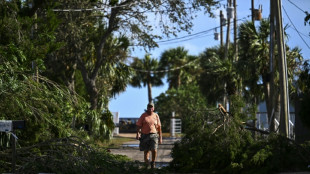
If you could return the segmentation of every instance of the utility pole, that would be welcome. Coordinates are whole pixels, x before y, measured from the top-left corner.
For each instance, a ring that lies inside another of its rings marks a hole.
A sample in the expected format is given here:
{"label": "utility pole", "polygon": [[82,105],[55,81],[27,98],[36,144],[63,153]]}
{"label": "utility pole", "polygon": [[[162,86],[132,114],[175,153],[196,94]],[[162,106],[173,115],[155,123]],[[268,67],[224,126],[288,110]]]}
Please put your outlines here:
{"label": "utility pole", "polygon": [[269,102],[266,102],[267,108],[269,107],[270,108],[266,110],[268,111],[269,128],[270,132],[274,132],[276,131],[275,122],[275,103],[276,97],[275,99],[276,94],[278,97],[278,93],[275,93],[274,82],[274,74],[275,66],[274,62],[275,58],[274,54],[275,34],[275,9],[274,0],[270,0],[270,34],[269,57],[270,55],[269,60],[269,90],[268,94]]}
{"label": "utility pole", "polygon": [[252,15],[252,19],[253,25],[255,21],[254,10],[254,0],[251,0],[251,9]]}
{"label": "utility pole", "polygon": [[[225,54],[225,59],[229,58],[228,57],[228,53],[230,40],[230,19],[228,15],[227,16],[227,28],[226,39]],[[231,0],[228,0],[228,7],[231,7]],[[227,109],[226,107],[225,109]]]}
{"label": "utility pole", "polygon": [[[227,28],[226,39],[226,43],[225,50],[224,59],[227,59],[228,58],[228,54],[230,39],[230,18],[227,14]],[[224,107],[227,111],[228,100],[227,93],[226,87],[227,89],[227,84],[225,81],[224,86],[224,97],[223,101]],[[231,0],[228,0],[228,6],[227,10],[228,12],[228,8],[231,7]]]}
{"label": "utility pole", "polygon": [[236,6],[237,8],[236,1],[238,0],[233,0],[234,8],[234,40],[235,50],[235,54],[234,58],[236,62],[238,59],[238,52],[237,37],[237,10]]}
{"label": "utility pole", "polygon": [[281,4],[281,0],[275,0],[275,5],[276,27],[277,42],[278,48],[279,60],[279,64],[280,86],[281,102],[280,123],[280,133],[281,133],[288,138],[289,138],[288,126],[289,116],[289,98],[288,87],[287,70],[286,55],[285,50],[283,25],[282,20]]}
{"label": "utility pole", "polygon": [[223,21],[224,17],[221,9],[220,12],[220,46],[223,47]]}

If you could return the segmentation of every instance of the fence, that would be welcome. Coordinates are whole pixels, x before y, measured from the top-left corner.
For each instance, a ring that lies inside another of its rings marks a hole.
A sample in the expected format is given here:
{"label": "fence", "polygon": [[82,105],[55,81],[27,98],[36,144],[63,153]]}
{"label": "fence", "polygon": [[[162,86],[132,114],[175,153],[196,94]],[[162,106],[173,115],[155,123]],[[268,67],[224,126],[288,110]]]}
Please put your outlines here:
{"label": "fence", "polygon": [[170,133],[171,137],[175,137],[176,132],[177,133],[181,133],[182,125],[181,119],[171,118],[170,127]]}

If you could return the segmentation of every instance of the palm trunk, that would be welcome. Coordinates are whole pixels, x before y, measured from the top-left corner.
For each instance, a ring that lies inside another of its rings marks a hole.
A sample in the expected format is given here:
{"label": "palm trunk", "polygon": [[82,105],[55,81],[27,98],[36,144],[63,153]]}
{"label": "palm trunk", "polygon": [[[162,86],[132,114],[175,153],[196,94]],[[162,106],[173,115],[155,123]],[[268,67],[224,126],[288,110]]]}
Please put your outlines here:
{"label": "palm trunk", "polygon": [[148,95],[148,100],[150,104],[152,101],[152,85],[149,81],[149,83],[147,83]]}
{"label": "palm trunk", "polygon": [[268,74],[264,75],[263,74],[263,79],[265,99],[267,112],[267,116],[268,120],[271,120],[272,119],[273,99],[273,93],[271,88],[272,88],[271,76],[270,78],[268,75]]}
{"label": "palm trunk", "polygon": [[178,74],[177,83],[177,88],[175,89],[178,89],[181,85],[181,73]]}

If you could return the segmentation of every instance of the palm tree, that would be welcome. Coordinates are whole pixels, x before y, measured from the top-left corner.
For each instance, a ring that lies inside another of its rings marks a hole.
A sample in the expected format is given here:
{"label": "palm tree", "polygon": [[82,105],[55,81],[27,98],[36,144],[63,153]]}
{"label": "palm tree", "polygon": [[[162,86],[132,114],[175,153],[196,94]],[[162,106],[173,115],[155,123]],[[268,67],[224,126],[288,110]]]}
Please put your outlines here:
{"label": "palm tree", "polygon": [[[278,76],[276,57],[272,66],[273,71],[271,73],[269,66],[270,66],[269,45],[270,25],[269,20],[262,20],[259,27],[255,28],[254,24],[251,22],[247,22],[240,25],[239,32],[239,40],[240,52],[238,64],[238,69],[242,75],[243,80],[244,92],[249,99],[254,97],[254,103],[265,100],[267,109],[268,116],[268,120],[271,120],[273,107],[276,113],[279,108],[278,105],[280,97],[279,96]],[[296,70],[300,64],[302,59],[300,55],[300,50],[296,48],[290,50],[288,46],[286,46],[286,52],[288,63],[288,69],[289,83],[292,88],[292,83],[294,78],[298,72]],[[273,123],[270,123],[270,130],[273,131]]]}
{"label": "palm tree", "polygon": [[[204,51],[200,56],[201,66],[203,70],[200,76],[199,82],[202,92],[206,97],[208,103],[213,105],[222,100],[225,95],[229,95],[228,96],[236,94],[238,83],[238,75],[237,77],[235,66],[231,59],[225,59],[224,54],[224,49],[219,47],[212,47],[214,48],[209,48]],[[229,50],[230,57],[232,56],[233,46]],[[225,88],[225,83],[227,84]]]}
{"label": "palm tree", "polygon": [[152,97],[152,86],[159,86],[163,85],[162,79],[164,75],[163,73],[157,72],[159,66],[159,62],[155,59],[151,58],[150,55],[146,54],[144,58],[145,59],[141,59],[135,58],[131,65],[131,67],[135,70],[135,74],[134,74],[130,83],[133,87],[137,87],[141,88],[143,83],[143,87],[147,86],[148,92],[148,101],[152,103],[153,98]]}
{"label": "palm tree", "polygon": [[160,67],[163,69],[167,69],[167,80],[169,84],[169,89],[173,88],[177,89],[179,88],[181,84],[185,84],[190,83],[194,81],[195,74],[197,74],[197,65],[191,64],[189,65],[188,63],[192,62],[199,59],[197,57],[188,55],[188,51],[183,48],[185,47],[178,47],[176,48],[170,49],[163,52],[160,58]]}
{"label": "palm tree", "polygon": [[264,98],[263,94],[265,93],[265,97],[268,98],[269,92],[265,91],[269,88],[269,83],[268,79],[269,75],[269,45],[268,41],[269,33],[269,24],[267,20],[262,20],[257,32],[257,30],[252,22],[247,22],[240,25],[239,29],[239,40],[240,52],[238,64],[239,69],[241,74],[243,74],[243,78],[244,88],[248,88],[243,90],[251,98],[255,95],[254,102],[256,103]]}

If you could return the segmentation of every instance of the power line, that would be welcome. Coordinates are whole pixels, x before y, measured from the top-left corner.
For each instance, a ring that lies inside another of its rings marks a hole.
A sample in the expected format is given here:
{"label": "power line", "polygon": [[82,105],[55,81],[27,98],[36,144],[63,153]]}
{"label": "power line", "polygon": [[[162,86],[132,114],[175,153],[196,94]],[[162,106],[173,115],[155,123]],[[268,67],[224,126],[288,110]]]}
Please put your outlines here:
{"label": "power line", "polygon": [[286,15],[290,22],[293,26],[297,32],[300,37],[307,46],[310,50],[310,48],[309,46],[304,39],[300,34],[300,33],[297,29],[292,21],[287,13],[287,11],[285,9],[283,5],[282,7]]}
{"label": "power line", "polygon": [[[134,2],[136,3],[122,5],[114,6],[107,5],[105,4],[100,5],[104,7],[100,8],[81,8],[65,9],[52,9],[52,11],[59,12],[75,12],[92,11],[103,11],[108,9],[106,8],[112,8],[110,9],[117,8],[128,7],[132,5],[137,5],[139,1]],[[134,13],[152,13],[157,12],[162,13],[169,12],[173,12],[173,10],[155,10],[149,9],[151,10],[147,10],[139,12],[139,11]],[[181,8],[185,10],[188,9],[194,9],[194,7],[183,7],[185,8]]]}
{"label": "power line", "polygon": [[[188,36],[183,36],[178,38],[170,39],[162,41],[158,41],[157,43],[162,44],[168,42],[175,41],[173,42],[172,43],[175,43],[176,41],[181,42],[186,41],[200,37],[204,37],[203,35],[218,28],[220,28],[220,26],[219,26],[209,29],[193,34],[187,35]],[[238,21],[242,21],[249,17],[250,16],[247,16],[237,20]],[[224,24],[226,25],[229,23],[227,22]],[[207,36],[211,36],[209,35],[204,35]],[[234,21],[229,22],[231,23]],[[170,44],[171,44],[171,43],[167,43]]]}
{"label": "power line", "polygon": [[70,9],[52,9],[52,11],[63,12],[75,12],[90,11],[99,11],[106,10],[108,8],[112,8],[110,9],[117,8],[126,7],[132,5],[137,4],[138,1],[135,2],[135,3],[123,5],[115,6],[111,6],[104,4],[100,5],[104,7],[100,8],[86,8]]}
{"label": "power line", "polygon": [[288,1],[292,4],[297,8],[303,12],[306,13],[306,12],[294,3],[289,0],[286,1]]}
{"label": "power line", "polygon": [[[294,31],[298,32],[305,37],[308,37],[306,38],[310,39],[310,36],[307,34],[303,33],[299,31],[294,28],[291,29],[296,30]],[[291,28],[291,27],[290,26],[290,28]]]}
{"label": "power line", "polygon": [[194,62],[198,60],[199,59],[195,59],[195,60],[188,62],[188,63],[178,67],[164,70],[144,70],[138,69],[132,68],[133,67],[126,65],[129,67],[131,67],[133,70],[144,73],[152,73],[150,74],[160,73],[172,71],[178,70],[187,66],[188,66]]}

